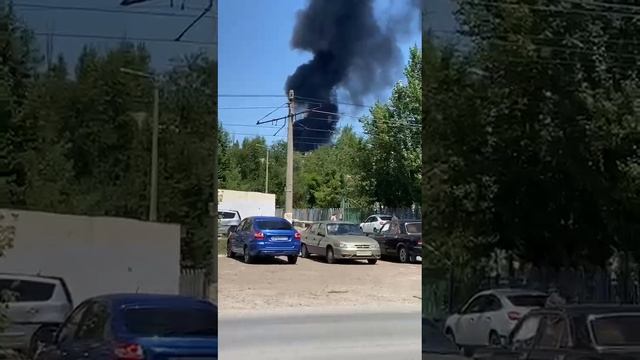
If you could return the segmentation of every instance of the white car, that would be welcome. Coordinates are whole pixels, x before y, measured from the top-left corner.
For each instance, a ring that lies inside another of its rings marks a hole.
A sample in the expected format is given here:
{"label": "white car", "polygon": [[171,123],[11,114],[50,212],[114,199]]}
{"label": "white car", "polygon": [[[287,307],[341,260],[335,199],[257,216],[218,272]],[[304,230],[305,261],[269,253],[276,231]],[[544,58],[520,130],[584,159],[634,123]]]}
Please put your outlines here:
{"label": "white car", "polygon": [[375,214],[377,215],[372,215],[367,218],[364,222],[360,224],[360,229],[366,234],[377,233],[382,227],[385,223],[392,220],[392,216],[388,215],[381,215]]}
{"label": "white car", "polygon": [[481,292],[473,296],[460,310],[447,318],[444,329],[446,335],[469,355],[473,349],[490,345],[500,345],[504,339],[508,336],[520,318],[530,310],[544,306],[548,296],[544,293],[530,290],[516,289],[495,289]]}

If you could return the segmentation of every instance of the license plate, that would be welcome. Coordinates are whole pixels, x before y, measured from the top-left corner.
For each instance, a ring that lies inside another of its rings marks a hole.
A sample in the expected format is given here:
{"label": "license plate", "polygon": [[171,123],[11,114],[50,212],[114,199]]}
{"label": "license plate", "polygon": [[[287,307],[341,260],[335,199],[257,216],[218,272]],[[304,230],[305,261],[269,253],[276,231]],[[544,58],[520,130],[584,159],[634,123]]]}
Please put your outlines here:
{"label": "license plate", "polygon": [[288,241],[289,239],[289,238],[285,236],[286,237],[281,237],[275,236],[277,237],[271,237],[271,240],[274,241]]}
{"label": "license plate", "polygon": [[372,254],[372,252],[370,251],[357,251],[356,254],[358,256],[371,256]]}

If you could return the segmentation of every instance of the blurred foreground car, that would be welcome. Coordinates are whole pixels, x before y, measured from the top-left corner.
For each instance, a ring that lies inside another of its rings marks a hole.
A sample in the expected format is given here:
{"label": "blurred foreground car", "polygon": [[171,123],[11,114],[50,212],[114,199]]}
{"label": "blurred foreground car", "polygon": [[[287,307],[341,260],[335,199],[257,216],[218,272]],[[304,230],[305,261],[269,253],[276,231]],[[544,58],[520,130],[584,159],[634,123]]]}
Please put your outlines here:
{"label": "blurred foreground car", "polygon": [[403,263],[421,261],[422,255],[422,225],[420,220],[391,220],[383,225],[379,232],[370,236],[378,242],[383,256],[388,256],[396,258]]}
{"label": "blurred foreground car", "polygon": [[524,359],[555,360],[635,360],[640,358],[640,306],[602,305],[565,305],[557,308],[548,308],[532,310],[520,321],[503,346],[479,350],[473,358],[479,359],[513,360]]}
{"label": "blurred foreground car", "polygon": [[173,295],[119,294],[96,297],[85,301],[74,310],[57,332],[37,354],[36,360],[90,359],[95,360],[140,360],[197,359],[202,360],[217,359],[217,307],[208,301]]}
{"label": "blurred foreground car", "polygon": [[465,359],[463,356],[459,355],[459,351],[456,345],[451,342],[442,332],[440,327],[439,327],[431,320],[424,318],[422,320],[422,360],[461,360]]}
{"label": "blurred foreground car", "polygon": [[73,309],[73,302],[65,281],[61,278],[41,276],[10,274],[0,274],[0,297],[6,305],[6,315],[9,321],[9,325],[0,335],[0,349],[13,349],[30,355],[34,354],[41,339],[50,337]]}
{"label": "blurred foreground car", "polygon": [[464,350],[465,354],[470,355],[474,349],[491,345],[499,345],[511,332],[521,317],[533,309],[544,306],[548,295],[544,293],[530,290],[512,289],[495,289],[481,292],[472,297],[461,309],[447,319],[445,325],[445,333],[453,341]]}
{"label": "blurred foreground car", "polygon": [[299,232],[295,230],[291,223],[285,219],[277,217],[257,216],[243,219],[237,228],[233,227],[227,243],[227,256],[232,258],[241,253],[245,263],[252,263],[256,257],[265,257],[286,256],[290,264],[296,264],[300,250],[301,236]]}
{"label": "blurred foreground car", "polygon": [[357,224],[345,222],[319,222],[313,224],[302,236],[301,255],[306,258],[312,255],[320,255],[325,256],[328,263],[334,263],[338,260],[346,259],[353,260],[367,260],[369,264],[375,264],[381,255],[378,243],[374,240],[364,235]]}

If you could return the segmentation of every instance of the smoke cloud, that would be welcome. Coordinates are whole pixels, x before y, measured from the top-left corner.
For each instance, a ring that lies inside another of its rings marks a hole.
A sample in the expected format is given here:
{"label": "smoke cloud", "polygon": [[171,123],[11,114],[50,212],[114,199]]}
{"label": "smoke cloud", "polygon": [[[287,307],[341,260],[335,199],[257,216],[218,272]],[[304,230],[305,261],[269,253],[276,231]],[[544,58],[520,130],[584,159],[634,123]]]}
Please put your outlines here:
{"label": "smoke cloud", "polygon": [[[330,141],[340,116],[326,113],[338,113],[337,94],[338,89],[346,90],[352,102],[359,103],[367,95],[374,94],[391,86],[394,82],[394,72],[402,62],[402,53],[396,42],[396,35],[406,31],[402,25],[402,20],[407,28],[412,23],[409,19],[393,19],[393,26],[382,27],[377,23],[374,13],[373,0],[311,0],[306,8],[298,13],[291,43],[293,48],[308,51],[313,54],[312,60],[300,66],[296,70],[286,81],[285,92],[293,88],[299,105],[297,111],[315,109],[316,111],[307,113],[294,124],[294,150],[303,152],[310,151]],[[418,11],[415,6],[420,0],[409,0],[406,5]],[[405,17],[414,16],[413,12],[407,10]]]}

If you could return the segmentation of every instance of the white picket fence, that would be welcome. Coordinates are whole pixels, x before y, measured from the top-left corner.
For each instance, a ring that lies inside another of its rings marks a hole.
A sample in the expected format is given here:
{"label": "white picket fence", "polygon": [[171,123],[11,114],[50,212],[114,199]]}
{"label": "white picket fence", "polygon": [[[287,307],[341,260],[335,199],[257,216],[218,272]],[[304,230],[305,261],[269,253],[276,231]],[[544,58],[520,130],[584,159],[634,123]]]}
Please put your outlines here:
{"label": "white picket fence", "polygon": [[193,297],[205,299],[209,298],[209,280],[206,274],[206,269],[181,268],[180,285],[180,294]]}

